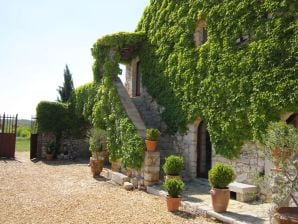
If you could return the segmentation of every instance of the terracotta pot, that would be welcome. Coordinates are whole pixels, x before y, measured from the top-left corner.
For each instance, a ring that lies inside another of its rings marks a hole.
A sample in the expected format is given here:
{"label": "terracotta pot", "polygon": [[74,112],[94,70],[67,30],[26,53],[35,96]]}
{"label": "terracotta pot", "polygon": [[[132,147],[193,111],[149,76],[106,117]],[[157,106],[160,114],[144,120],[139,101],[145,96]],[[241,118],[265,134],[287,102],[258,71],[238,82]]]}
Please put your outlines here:
{"label": "terracotta pot", "polygon": [[90,162],[91,167],[91,171],[94,177],[97,176],[99,176],[102,171],[103,167],[103,160],[99,160],[92,158]]}
{"label": "terracotta pot", "polygon": [[213,188],[210,190],[212,201],[213,210],[216,212],[225,212],[227,209],[230,197],[230,190],[228,189],[221,189]]}
{"label": "terracotta pot", "polygon": [[166,197],[168,211],[173,212],[179,211],[178,210],[181,203],[181,197],[176,198],[170,197],[172,196],[167,196],[167,199]]}
{"label": "terracotta pot", "polygon": [[46,153],[46,160],[49,161],[53,160],[53,154],[50,154]]}
{"label": "terracotta pot", "polygon": [[182,180],[181,176],[179,175],[166,175],[165,178],[165,180],[169,179],[173,179]]}
{"label": "terracotta pot", "polygon": [[121,167],[121,162],[119,161],[112,161],[111,164],[111,170],[115,172],[119,172]]}
{"label": "terracotta pot", "polygon": [[273,216],[274,221],[275,221],[280,224],[298,224],[298,207],[280,207],[282,208],[278,208],[276,212]]}
{"label": "terracotta pot", "polygon": [[157,141],[145,140],[147,151],[152,151],[150,152],[155,151],[157,145]]}

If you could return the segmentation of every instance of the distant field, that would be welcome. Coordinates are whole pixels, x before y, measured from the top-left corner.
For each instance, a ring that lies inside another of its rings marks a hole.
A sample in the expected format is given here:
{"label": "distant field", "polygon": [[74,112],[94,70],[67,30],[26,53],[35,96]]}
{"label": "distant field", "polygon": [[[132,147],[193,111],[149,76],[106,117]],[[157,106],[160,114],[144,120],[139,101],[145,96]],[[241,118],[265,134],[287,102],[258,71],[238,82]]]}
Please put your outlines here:
{"label": "distant field", "polygon": [[22,137],[17,137],[16,142],[16,151],[20,152],[29,151],[30,151],[30,138]]}

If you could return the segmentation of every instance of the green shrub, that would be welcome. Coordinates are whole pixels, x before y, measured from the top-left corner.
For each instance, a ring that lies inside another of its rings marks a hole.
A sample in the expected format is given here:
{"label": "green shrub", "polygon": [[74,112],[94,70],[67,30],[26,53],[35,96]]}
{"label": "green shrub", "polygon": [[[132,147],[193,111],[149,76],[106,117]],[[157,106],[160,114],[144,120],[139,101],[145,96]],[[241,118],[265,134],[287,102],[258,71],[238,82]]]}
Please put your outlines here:
{"label": "green shrub", "polygon": [[163,186],[170,196],[176,198],[179,196],[184,189],[184,182],[182,180],[174,179],[168,179],[164,182]]}
{"label": "green shrub", "polygon": [[181,172],[184,166],[184,162],[182,157],[177,156],[173,155],[171,155],[165,159],[165,164],[164,162],[163,168],[164,172],[168,175],[180,175]]}
{"label": "green shrub", "polygon": [[235,174],[233,168],[229,165],[218,163],[208,172],[208,178],[209,182],[212,187],[222,189],[227,188],[228,184],[230,184],[235,178]]}
{"label": "green shrub", "polygon": [[92,128],[89,133],[89,148],[92,153],[100,152],[103,151],[107,140],[107,134],[105,130],[94,128]]}
{"label": "green shrub", "polygon": [[58,146],[57,147],[56,141],[52,141],[48,143],[47,146],[46,151],[48,154],[52,154],[56,151]]}
{"label": "green shrub", "polygon": [[148,128],[150,129],[146,129],[146,139],[149,140],[153,141],[157,141],[160,135],[160,133],[158,129],[152,128]]}

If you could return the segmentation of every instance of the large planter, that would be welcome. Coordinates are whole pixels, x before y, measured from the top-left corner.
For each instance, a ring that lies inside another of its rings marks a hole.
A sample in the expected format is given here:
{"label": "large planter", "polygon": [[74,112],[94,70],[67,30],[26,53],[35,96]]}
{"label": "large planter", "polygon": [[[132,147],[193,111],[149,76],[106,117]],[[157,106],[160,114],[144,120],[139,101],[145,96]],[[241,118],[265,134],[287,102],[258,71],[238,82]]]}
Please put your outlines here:
{"label": "large planter", "polygon": [[146,145],[147,151],[151,151],[151,152],[156,150],[157,142],[158,141],[146,140],[145,139],[145,143]]}
{"label": "large planter", "polygon": [[280,209],[279,207],[273,216],[274,223],[285,224],[298,224],[298,207],[281,207]]}
{"label": "large planter", "polygon": [[94,177],[97,176],[99,176],[103,169],[103,160],[99,159],[97,159],[91,158],[90,164],[91,166],[91,171]]}
{"label": "large planter", "polygon": [[168,211],[173,212],[175,212],[179,210],[179,207],[181,203],[181,197],[174,198],[170,196],[166,196],[168,197],[166,198]]}
{"label": "large planter", "polygon": [[230,190],[228,189],[222,189],[212,188],[210,192],[211,194],[212,203],[213,209],[215,212],[225,212],[227,209],[230,197]]}

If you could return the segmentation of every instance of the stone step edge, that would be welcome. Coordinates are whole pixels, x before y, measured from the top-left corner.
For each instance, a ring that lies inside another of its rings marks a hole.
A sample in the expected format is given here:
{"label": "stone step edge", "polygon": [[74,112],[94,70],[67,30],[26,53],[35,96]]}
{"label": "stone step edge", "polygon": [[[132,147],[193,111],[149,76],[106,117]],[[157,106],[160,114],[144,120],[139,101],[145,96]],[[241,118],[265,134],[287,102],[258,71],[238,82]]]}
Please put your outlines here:
{"label": "stone step edge", "polygon": [[[228,217],[216,212],[214,212],[212,208],[207,206],[202,206],[198,204],[200,203],[195,203],[186,201],[182,201],[181,204],[182,210],[188,212],[194,215],[197,215],[202,216],[206,218],[210,218],[211,217],[216,218],[216,219],[225,223],[232,224],[243,224],[243,222],[240,222],[232,218]],[[158,189],[153,185],[153,186],[147,186],[147,193],[165,198],[167,195],[166,191]]]}

